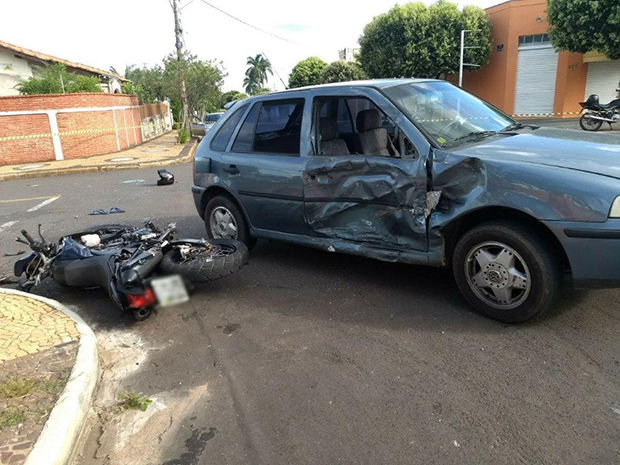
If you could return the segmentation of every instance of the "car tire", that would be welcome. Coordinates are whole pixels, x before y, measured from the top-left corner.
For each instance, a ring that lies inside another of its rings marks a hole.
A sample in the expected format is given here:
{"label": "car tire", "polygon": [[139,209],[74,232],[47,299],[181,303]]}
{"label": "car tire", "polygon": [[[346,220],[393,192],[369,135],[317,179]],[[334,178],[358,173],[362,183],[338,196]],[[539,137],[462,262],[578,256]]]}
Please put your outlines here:
{"label": "car tire", "polygon": [[462,236],[455,247],[452,263],[455,280],[461,292],[468,302],[479,312],[493,319],[507,323],[520,323],[542,315],[552,307],[560,295],[562,282],[562,276],[560,264],[550,243],[534,229],[514,221],[491,221],[475,227]]}
{"label": "car tire", "polygon": [[[245,216],[235,201],[226,196],[220,195],[211,199],[206,206],[204,220],[207,234],[210,239],[233,239],[244,243],[250,251],[253,248],[257,240],[252,238],[249,232],[249,228]],[[221,234],[211,226],[212,218],[216,211],[227,212],[232,216],[232,220],[236,228],[236,237],[226,237]]]}

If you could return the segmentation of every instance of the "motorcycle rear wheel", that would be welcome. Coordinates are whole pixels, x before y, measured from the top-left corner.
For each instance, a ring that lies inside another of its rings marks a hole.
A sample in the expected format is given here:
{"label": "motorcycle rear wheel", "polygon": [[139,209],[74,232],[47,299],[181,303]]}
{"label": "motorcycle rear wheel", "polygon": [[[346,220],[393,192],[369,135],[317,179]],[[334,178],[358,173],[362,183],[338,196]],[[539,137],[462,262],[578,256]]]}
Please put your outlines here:
{"label": "motorcycle rear wheel", "polygon": [[165,255],[160,263],[160,270],[167,274],[179,274],[191,282],[198,283],[213,281],[234,273],[244,266],[247,261],[249,254],[247,246],[243,243],[239,241],[227,239],[214,239],[209,241],[216,249],[212,252],[206,252],[196,257],[187,260],[182,257],[178,248],[175,248]]}
{"label": "motorcycle rear wheel", "polygon": [[595,120],[590,118],[589,119],[585,113],[584,115],[582,115],[579,121],[580,126],[583,130],[588,131],[598,131],[602,125],[603,122],[599,120]]}

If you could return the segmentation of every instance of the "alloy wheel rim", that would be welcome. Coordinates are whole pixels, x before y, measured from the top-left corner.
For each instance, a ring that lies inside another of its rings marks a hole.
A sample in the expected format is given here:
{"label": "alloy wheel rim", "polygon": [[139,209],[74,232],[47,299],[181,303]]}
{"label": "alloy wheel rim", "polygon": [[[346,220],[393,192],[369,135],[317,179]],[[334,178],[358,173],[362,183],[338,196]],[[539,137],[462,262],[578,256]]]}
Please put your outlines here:
{"label": "alloy wheel rim", "polygon": [[209,220],[210,231],[213,237],[217,239],[237,239],[237,225],[233,215],[226,207],[218,206],[211,213]]}
{"label": "alloy wheel rim", "polygon": [[465,274],[468,285],[478,298],[491,307],[502,310],[514,309],[523,303],[529,295],[531,290],[531,275],[526,262],[511,246],[498,242],[487,242],[477,245],[470,250],[465,261]]}

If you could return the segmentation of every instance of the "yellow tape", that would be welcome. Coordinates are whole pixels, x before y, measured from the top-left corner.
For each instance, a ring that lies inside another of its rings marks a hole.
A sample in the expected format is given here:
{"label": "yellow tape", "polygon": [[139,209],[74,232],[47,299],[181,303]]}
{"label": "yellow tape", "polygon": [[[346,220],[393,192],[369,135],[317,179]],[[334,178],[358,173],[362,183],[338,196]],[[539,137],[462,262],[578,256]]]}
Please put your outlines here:
{"label": "yellow tape", "polygon": [[510,116],[514,117],[545,117],[543,116],[549,117],[553,116],[572,115],[577,115],[581,114],[580,110],[579,112],[560,112],[554,113],[556,112],[548,113],[540,113],[518,114],[514,114]]}
{"label": "yellow tape", "polygon": [[96,133],[113,132],[117,131],[139,129],[143,126],[120,126],[118,127],[91,129],[77,130],[54,133],[34,134],[30,135],[12,136],[0,137],[0,142],[5,141],[22,140],[29,139],[48,138],[54,136],[66,136],[75,135]]}

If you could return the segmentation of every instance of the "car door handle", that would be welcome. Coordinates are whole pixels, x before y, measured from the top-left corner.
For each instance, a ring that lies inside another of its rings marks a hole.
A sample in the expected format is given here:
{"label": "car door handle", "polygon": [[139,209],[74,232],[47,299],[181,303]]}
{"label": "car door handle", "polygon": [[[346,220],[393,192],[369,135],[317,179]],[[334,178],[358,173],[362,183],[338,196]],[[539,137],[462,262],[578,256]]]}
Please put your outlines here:
{"label": "car door handle", "polygon": [[235,175],[240,173],[240,171],[237,167],[237,166],[233,164],[234,165],[229,165],[223,168],[223,171],[227,173]]}

